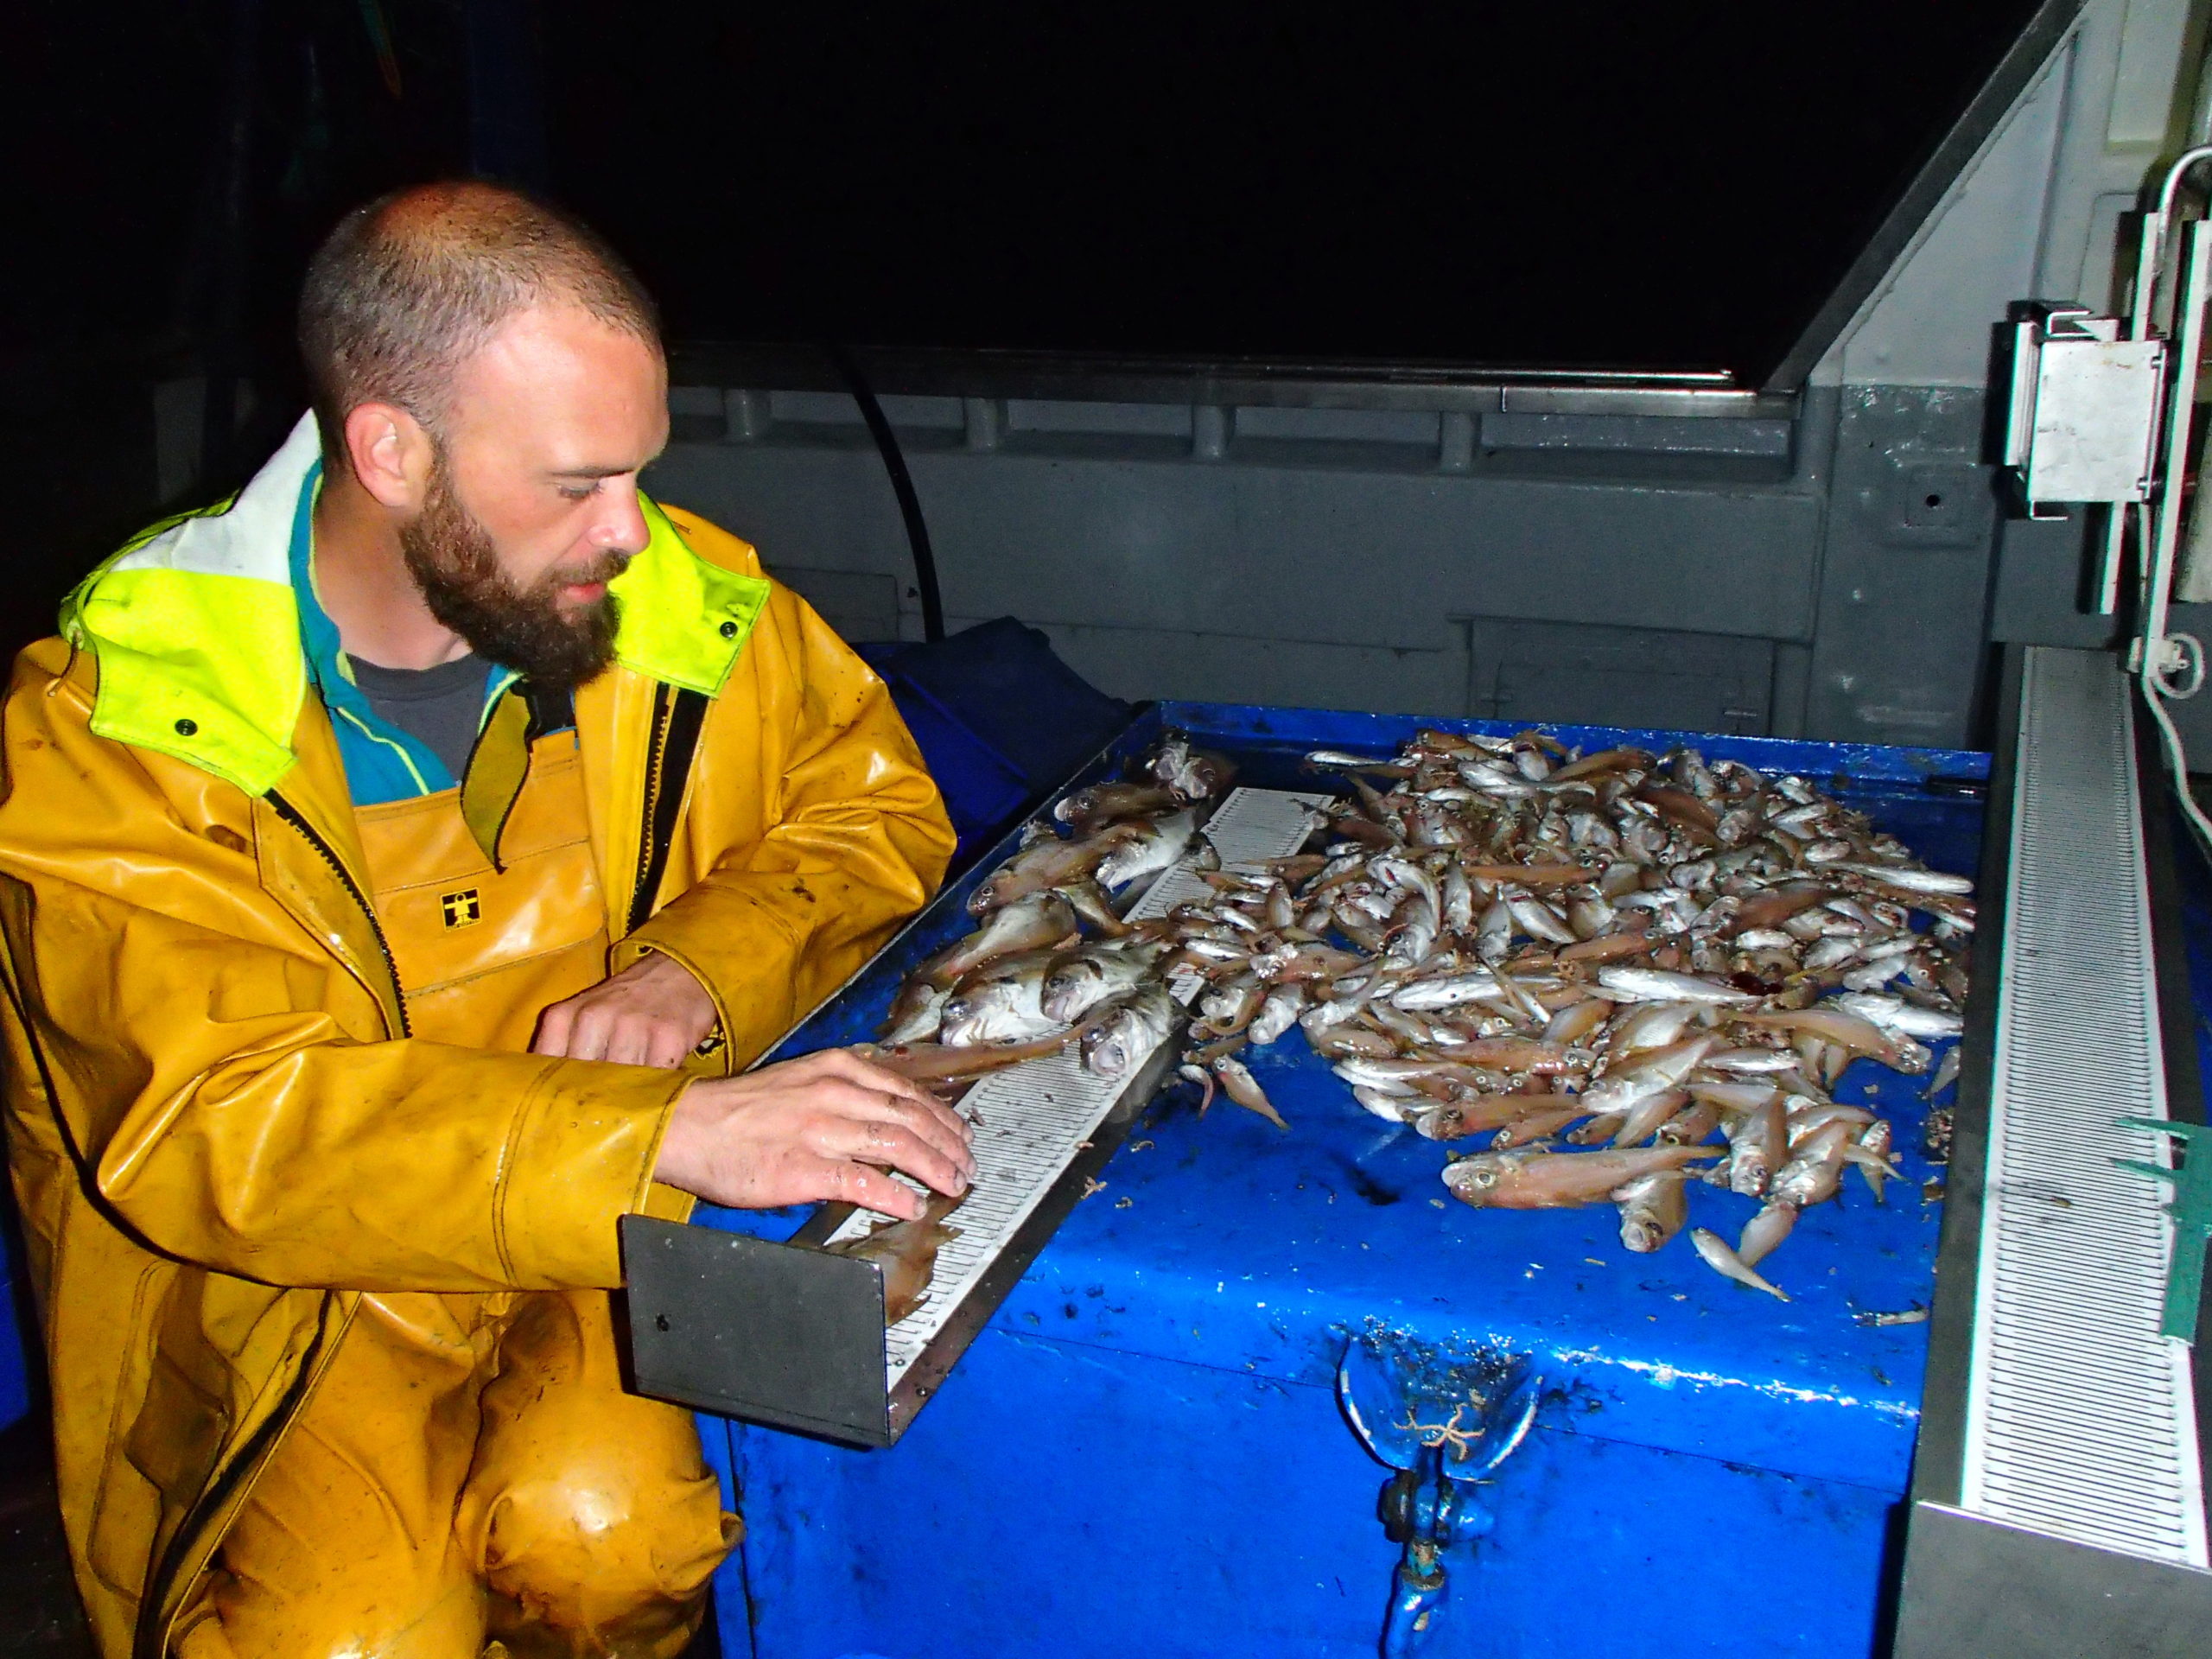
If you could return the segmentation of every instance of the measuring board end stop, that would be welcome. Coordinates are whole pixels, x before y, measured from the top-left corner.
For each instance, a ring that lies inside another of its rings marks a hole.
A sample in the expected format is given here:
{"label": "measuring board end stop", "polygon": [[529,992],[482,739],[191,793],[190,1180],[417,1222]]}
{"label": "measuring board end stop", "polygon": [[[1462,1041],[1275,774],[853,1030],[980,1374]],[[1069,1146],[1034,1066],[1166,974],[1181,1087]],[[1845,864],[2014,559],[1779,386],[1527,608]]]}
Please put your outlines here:
{"label": "measuring board end stop", "polygon": [[885,1389],[886,1346],[882,1271],[872,1262],[630,1214],[620,1222],[634,1386],[640,1394],[700,1409],[862,1446],[888,1446],[893,1439]]}

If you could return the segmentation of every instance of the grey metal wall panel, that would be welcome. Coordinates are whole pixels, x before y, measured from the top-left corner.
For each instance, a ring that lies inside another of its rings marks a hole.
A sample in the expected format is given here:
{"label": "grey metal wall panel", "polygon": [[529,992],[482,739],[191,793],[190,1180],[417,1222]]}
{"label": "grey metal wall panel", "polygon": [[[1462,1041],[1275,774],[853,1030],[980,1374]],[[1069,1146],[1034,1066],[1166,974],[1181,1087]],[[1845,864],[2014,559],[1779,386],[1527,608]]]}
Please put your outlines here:
{"label": "grey metal wall panel", "polygon": [[1841,394],[1806,718],[1808,734],[1834,741],[1954,745],[1969,741],[1986,671],[1985,644],[1996,505],[1991,471],[1980,463],[1983,400],[1979,392],[1938,387],[1846,387]]}
{"label": "grey metal wall panel", "polygon": [[[1820,512],[1817,499],[1789,488],[1494,478],[957,452],[914,452],[908,460],[932,531],[949,613],[1014,615],[1032,622],[1188,631],[1352,645],[1440,649],[1454,616],[1487,616],[1770,638],[1809,638]],[[701,511],[760,544],[771,562],[809,569],[906,571],[906,547],[875,456],[855,447],[675,444],[649,480],[665,499]]]}
{"label": "grey metal wall panel", "polygon": [[1725,636],[1480,619],[1469,622],[1470,715],[1499,720],[1599,724],[1637,724],[1694,731],[1762,734],[1770,731],[1776,647],[1771,641]]}

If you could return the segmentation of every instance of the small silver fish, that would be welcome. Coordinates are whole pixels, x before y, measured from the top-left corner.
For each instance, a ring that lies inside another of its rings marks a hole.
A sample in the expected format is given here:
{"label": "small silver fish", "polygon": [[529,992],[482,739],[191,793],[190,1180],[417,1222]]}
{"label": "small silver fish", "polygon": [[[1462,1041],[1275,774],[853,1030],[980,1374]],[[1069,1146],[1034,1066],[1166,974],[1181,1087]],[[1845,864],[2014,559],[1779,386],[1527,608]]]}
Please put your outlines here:
{"label": "small silver fish", "polygon": [[1042,1013],[1058,1022],[1072,1023],[1094,1007],[1135,988],[1151,973],[1166,950],[1165,943],[1145,940],[1107,940],[1089,944],[1060,957],[1045,978],[1041,998]]}
{"label": "small silver fish", "polygon": [[1147,819],[1125,821],[1112,827],[1128,833],[1122,843],[1111,849],[1096,868],[1096,880],[1105,887],[1117,889],[1170,868],[1198,841],[1201,853],[1193,866],[1208,869],[1219,868],[1218,855],[1198,836],[1197,811],[1187,809]]}
{"label": "small silver fish", "polygon": [[1739,1284],[1769,1294],[1785,1302],[1791,1300],[1788,1294],[1757,1273],[1720,1237],[1706,1228],[1692,1230],[1690,1239],[1700,1257],[1717,1272]]}
{"label": "small silver fish", "polygon": [[1974,890],[1974,883],[1971,878],[1921,868],[1840,861],[1827,867],[1874,880],[1899,891],[1920,894],[1970,895]]}
{"label": "small silver fish", "polygon": [[1745,1224],[1736,1248],[1736,1254],[1745,1268],[1753,1268],[1774,1250],[1791,1232],[1800,1212],[1793,1205],[1772,1201],[1761,1208]]}
{"label": "small silver fish", "polygon": [[1052,953],[1039,951],[1006,960],[984,971],[990,976],[976,976],[965,980],[947,996],[940,1013],[940,1041],[948,1046],[969,1046],[982,1044],[1024,1041],[1059,1029],[1061,1023],[1045,1014],[1040,1002],[1045,979]]}
{"label": "small silver fish", "polygon": [[1287,1131],[1289,1127],[1248,1069],[1231,1055],[1222,1055],[1214,1059],[1211,1066],[1224,1093],[1232,1102],[1267,1119],[1279,1129]]}
{"label": "small silver fish", "polygon": [[1742,1006],[1758,1002],[1758,996],[1713,981],[1662,969],[1607,964],[1598,970],[1597,979],[1602,987],[1630,1000],[1703,1002],[1720,1006]]}
{"label": "small silver fish", "polygon": [[1912,1003],[1899,996],[1854,992],[1835,997],[1835,1005],[1876,1025],[1922,1040],[1936,1040],[1960,1036],[1963,1029],[1962,1015]]}
{"label": "small silver fish", "polygon": [[1611,1194],[1620,1211],[1620,1239],[1626,1249],[1637,1253],[1649,1253],[1661,1248],[1680,1231],[1687,1218],[1685,1172],[1679,1170],[1653,1172],[1629,1182]]}
{"label": "small silver fish", "polygon": [[907,981],[880,1035],[880,1040],[892,1046],[929,1040],[936,1036],[940,1027],[944,1005],[950,996],[949,990],[929,983],[926,980],[917,978]]}
{"label": "small silver fish", "polygon": [[1253,1018],[1245,1033],[1249,1041],[1258,1047],[1271,1045],[1281,1038],[1299,1019],[1306,1004],[1306,982],[1294,981],[1274,986],[1268,993],[1257,1014]]}
{"label": "small silver fish", "polygon": [[1091,1012],[1082,1025],[1081,1050],[1086,1069],[1110,1081],[1128,1075],[1171,1033],[1183,1015],[1180,1008],[1165,986],[1155,982]]}

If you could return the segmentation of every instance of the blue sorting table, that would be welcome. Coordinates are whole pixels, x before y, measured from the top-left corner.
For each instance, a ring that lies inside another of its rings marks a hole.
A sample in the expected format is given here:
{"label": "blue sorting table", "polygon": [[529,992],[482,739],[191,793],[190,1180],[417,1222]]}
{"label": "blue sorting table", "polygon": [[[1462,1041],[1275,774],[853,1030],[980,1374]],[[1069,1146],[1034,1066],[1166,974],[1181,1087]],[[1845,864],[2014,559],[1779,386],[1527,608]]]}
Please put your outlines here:
{"label": "blue sorting table", "polygon": [[[1449,1550],[1450,1600],[1416,1650],[1447,1656],[1866,1654],[1876,1644],[1891,1516],[1905,1493],[1923,1382],[1926,1325],[1854,1320],[1929,1304],[1941,1205],[1923,1201],[1923,1080],[1859,1064],[1838,1092],[1878,1103],[1896,1122],[1907,1179],[1878,1208],[1854,1176],[1838,1201],[1810,1211],[1764,1269],[1796,1299],[1787,1306],[1719,1279],[1681,1238],[1649,1257],[1624,1251],[1612,1206],[1526,1213],[1475,1211],[1449,1198],[1439,1178],[1446,1149],[1368,1116],[1297,1033],[1244,1056],[1293,1126],[1287,1136],[1233,1107],[1197,1116],[1194,1091],[1176,1084],[1154,1100],[1113,1161],[897,1446],[872,1452],[704,1417],[710,1454],[741,1491],[748,1535],[716,1582],[725,1652],[770,1658],[1375,1653],[1399,1553],[1376,1519],[1385,1471],[1355,1439],[1332,1390],[1348,1341],[1365,1337],[1453,1363],[1499,1350],[1525,1355],[1543,1380],[1534,1432],[1484,1491],[1497,1522],[1489,1538]],[[1860,808],[1938,868],[1972,873],[1980,848],[1986,755],[1582,728],[1542,728],[1587,751],[1632,741],[1660,751],[1676,744],[1810,778]],[[1311,790],[1298,758],[1317,745],[1387,753],[1422,726],[1506,734],[1497,724],[1168,702],[1148,708],[1078,782],[1116,770],[1172,727],[1236,756],[1247,784]],[[996,852],[938,899],[844,993],[791,1035],[779,1058],[870,1036],[906,968],[972,925],[962,906]],[[1691,1220],[1733,1237],[1753,1201],[1694,1185]],[[701,1224],[782,1237],[804,1216],[707,1211]]]}

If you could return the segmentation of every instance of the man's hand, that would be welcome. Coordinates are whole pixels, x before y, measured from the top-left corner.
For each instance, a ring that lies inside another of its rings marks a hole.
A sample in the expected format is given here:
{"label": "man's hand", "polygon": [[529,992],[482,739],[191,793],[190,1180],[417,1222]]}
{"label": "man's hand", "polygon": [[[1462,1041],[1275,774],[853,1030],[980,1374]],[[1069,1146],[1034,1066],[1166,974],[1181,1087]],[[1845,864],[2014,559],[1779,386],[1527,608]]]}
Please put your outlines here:
{"label": "man's hand", "polygon": [[679,1065],[713,1029],[716,1016],[714,1002],[689,969],[671,956],[651,950],[628,967],[591,988],[547,1007],[541,1015],[531,1052],[541,1055],[672,1068]]}
{"label": "man's hand", "polygon": [[662,1145],[654,1179],[727,1207],[763,1209],[821,1200],[848,1201],[901,1219],[919,1219],[925,1202],[881,1166],[896,1169],[949,1196],[964,1192],[975,1171],[969,1125],[949,1108],[906,1081],[843,1050],[829,1050],[734,1077],[696,1082],[678,1100]]}

